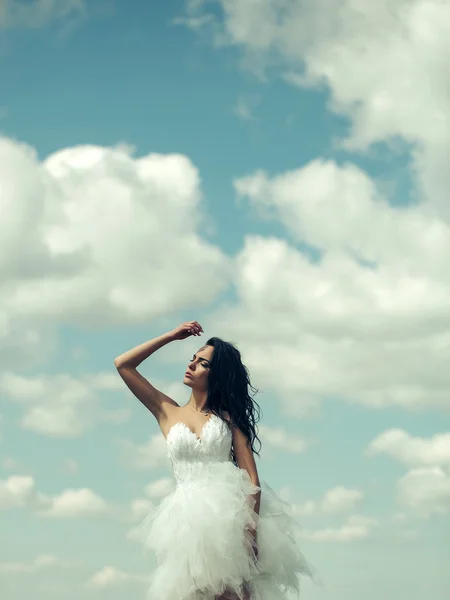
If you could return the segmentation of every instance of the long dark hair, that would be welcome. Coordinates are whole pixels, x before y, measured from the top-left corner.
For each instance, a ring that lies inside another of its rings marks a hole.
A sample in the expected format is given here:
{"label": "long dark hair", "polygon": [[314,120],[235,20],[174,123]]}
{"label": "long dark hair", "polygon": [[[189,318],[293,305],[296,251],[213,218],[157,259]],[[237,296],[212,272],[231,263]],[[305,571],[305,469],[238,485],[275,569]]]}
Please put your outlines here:
{"label": "long dark hair", "polygon": [[[261,408],[252,396],[259,391],[251,384],[248,370],[242,361],[240,352],[233,344],[215,336],[206,341],[206,345],[214,348],[208,380],[207,400],[206,407],[222,419],[221,411],[228,411],[232,425],[237,426],[248,438],[252,451],[259,456],[259,451],[255,450],[254,441],[258,440],[260,450],[262,444],[257,434],[256,423],[260,420]],[[234,449],[232,449],[232,460],[237,467]]]}

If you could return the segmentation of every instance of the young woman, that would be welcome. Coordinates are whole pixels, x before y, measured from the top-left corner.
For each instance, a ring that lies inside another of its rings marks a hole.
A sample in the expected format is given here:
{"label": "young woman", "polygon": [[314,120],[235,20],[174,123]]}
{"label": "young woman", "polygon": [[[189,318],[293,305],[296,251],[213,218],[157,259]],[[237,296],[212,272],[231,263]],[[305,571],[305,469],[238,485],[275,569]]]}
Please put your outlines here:
{"label": "young woman", "polygon": [[288,590],[299,593],[300,577],[312,573],[295,540],[294,531],[297,525],[290,513],[290,508],[264,481],[260,482],[254,457],[254,440],[259,439],[254,428],[259,417],[259,407],[249,393],[256,391],[250,383],[248,372],[236,347],[218,338],[212,338],[196,352],[189,363],[183,382],[192,389],[188,404],[181,406],[157,389],[136,370],[140,363],[164,345],[193,336],[200,336],[203,330],[198,321],[190,321],[117,357],[114,363],[124,382],[156,419],[166,440],[166,452],[171,461],[177,486],[146,518],[140,527],[144,545],[155,553],[158,565],[152,577],[148,600],[282,600]]}

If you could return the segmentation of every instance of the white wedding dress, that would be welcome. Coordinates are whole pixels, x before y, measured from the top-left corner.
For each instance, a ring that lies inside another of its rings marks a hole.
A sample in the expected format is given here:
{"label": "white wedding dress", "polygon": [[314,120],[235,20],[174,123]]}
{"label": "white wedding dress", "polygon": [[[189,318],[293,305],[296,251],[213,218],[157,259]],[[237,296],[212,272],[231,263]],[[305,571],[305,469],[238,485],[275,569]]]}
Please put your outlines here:
{"label": "white wedding dress", "polygon": [[[244,583],[250,592],[251,600],[283,600],[287,591],[299,593],[301,575],[312,576],[311,569],[299,549],[295,537],[298,526],[291,513],[291,507],[276,494],[266,482],[261,482],[261,498],[259,516],[254,510],[254,499],[250,496],[260,489],[251,482],[248,472],[236,467],[231,460],[232,434],[226,422],[213,414],[203,427],[200,438],[183,423],[176,423],[171,429],[166,439],[166,450],[172,464],[176,486],[145,519],[139,528],[144,545],[156,555],[157,567],[152,575],[148,596],[149,600],[214,600],[216,595],[232,592],[244,599]],[[252,553],[250,534],[246,532],[246,526],[257,527],[258,558]]]}

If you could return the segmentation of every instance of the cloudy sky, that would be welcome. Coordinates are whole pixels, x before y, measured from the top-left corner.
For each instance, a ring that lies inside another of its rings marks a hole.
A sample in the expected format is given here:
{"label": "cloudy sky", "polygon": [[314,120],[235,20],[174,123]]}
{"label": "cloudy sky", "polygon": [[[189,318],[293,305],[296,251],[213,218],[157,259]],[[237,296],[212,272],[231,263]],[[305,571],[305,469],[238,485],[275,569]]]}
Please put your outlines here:
{"label": "cloudy sky", "polygon": [[[143,598],[153,560],[143,555],[134,533],[141,518],[173,487],[162,436],[152,416],[125,390],[112,365],[116,355],[187,320],[198,319],[208,336],[216,334],[237,343],[251,372],[262,410],[260,476],[292,503],[303,530],[300,543],[324,580],[322,589],[305,583],[305,600],[443,600],[448,597],[450,552],[450,168],[450,0],[200,0],[143,3],[137,0],[0,0],[0,356],[3,364],[0,382],[0,587],[2,600],[118,600]],[[140,371],[183,405],[190,395],[181,382],[188,359],[201,343],[196,338],[164,347]]]}

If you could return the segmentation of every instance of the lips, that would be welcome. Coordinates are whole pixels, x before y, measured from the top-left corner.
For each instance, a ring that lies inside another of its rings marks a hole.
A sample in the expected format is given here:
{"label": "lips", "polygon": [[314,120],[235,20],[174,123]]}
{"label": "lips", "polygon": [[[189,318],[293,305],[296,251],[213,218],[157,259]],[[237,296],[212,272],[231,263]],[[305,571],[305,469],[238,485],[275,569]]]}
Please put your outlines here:
{"label": "lips", "polygon": [[192,378],[192,375],[190,373],[186,372],[185,375],[187,377]]}

